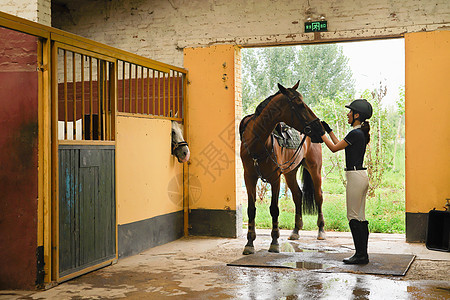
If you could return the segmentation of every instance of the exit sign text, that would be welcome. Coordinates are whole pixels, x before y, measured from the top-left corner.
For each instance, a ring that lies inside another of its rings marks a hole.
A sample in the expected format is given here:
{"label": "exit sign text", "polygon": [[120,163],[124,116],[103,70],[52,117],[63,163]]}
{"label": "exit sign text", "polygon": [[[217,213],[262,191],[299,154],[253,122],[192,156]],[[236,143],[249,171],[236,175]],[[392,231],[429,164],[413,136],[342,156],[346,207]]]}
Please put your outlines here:
{"label": "exit sign text", "polygon": [[305,22],[305,33],[314,32],[322,32],[327,31],[327,21],[316,21],[314,22]]}

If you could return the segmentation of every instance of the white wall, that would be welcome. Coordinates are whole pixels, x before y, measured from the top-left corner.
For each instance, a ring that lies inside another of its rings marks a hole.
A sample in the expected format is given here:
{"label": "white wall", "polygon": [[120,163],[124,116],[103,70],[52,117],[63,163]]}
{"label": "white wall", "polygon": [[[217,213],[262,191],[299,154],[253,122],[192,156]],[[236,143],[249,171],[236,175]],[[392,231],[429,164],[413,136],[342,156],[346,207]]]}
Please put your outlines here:
{"label": "white wall", "polygon": [[51,26],[51,0],[0,0],[0,11],[7,13],[39,23],[44,25]]}
{"label": "white wall", "polygon": [[[382,37],[402,34],[407,32],[430,31],[450,26],[450,0],[352,0],[330,1],[308,0],[245,0],[136,0],[132,1],[116,0],[64,0],[67,10],[63,13],[53,14],[53,26],[119,48],[150,58],[178,66],[183,67],[183,55],[182,48],[223,44],[251,45],[297,43],[321,40],[354,39],[372,37]],[[316,36],[312,33],[304,34],[304,23],[309,16],[315,21],[323,15],[328,22],[329,32]]]}

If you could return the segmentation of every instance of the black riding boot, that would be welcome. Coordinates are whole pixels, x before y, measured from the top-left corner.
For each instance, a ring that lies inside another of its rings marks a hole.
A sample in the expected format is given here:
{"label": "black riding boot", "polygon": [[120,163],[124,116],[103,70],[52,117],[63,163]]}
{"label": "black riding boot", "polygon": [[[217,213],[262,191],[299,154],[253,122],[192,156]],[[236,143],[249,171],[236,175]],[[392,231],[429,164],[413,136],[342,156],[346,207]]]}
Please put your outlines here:
{"label": "black riding boot", "polygon": [[354,243],[356,252],[352,257],[343,259],[343,262],[347,264],[368,264],[369,260],[367,252],[368,236],[368,221],[359,221],[355,219],[351,219],[349,223]]}
{"label": "black riding boot", "polygon": [[363,245],[363,249],[368,261],[368,240],[369,236],[368,221],[362,221],[361,224],[362,231]]}

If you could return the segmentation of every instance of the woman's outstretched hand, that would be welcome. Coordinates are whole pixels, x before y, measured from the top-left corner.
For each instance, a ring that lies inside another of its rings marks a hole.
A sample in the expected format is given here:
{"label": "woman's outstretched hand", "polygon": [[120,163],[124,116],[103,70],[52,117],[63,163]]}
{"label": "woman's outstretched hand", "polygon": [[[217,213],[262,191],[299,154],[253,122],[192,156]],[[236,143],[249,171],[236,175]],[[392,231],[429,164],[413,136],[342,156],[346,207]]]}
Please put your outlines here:
{"label": "woman's outstretched hand", "polygon": [[330,126],[324,121],[321,121],[321,123],[323,127],[328,134],[331,132],[332,132],[332,130]]}

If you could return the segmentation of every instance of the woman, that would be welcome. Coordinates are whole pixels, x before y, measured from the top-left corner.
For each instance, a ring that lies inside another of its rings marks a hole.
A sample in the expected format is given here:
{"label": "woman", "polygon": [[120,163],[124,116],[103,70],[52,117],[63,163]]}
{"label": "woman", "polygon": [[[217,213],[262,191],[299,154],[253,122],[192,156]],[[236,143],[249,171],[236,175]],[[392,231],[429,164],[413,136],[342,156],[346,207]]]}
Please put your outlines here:
{"label": "woman", "polygon": [[346,165],[345,172],[347,181],[346,192],[347,215],[356,251],[352,257],[342,260],[347,264],[367,264],[369,260],[367,252],[367,246],[369,233],[368,228],[368,222],[365,218],[365,208],[366,196],[369,184],[366,168],[363,167],[364,156],[366,147],[370,140],[370,126],[368,120],[372,115],[372,106],[366,99],[356,99],[350,105],[344,106],[350,109],[347,115],[349,123],[353,128],[346,136],[343,140],[339,141],[327,123],[322,120],[322,124],[325,130],[330,136],[331,140],[324,134],[322,139],[329,149],[334,152],[345,149],[345,155]]}

